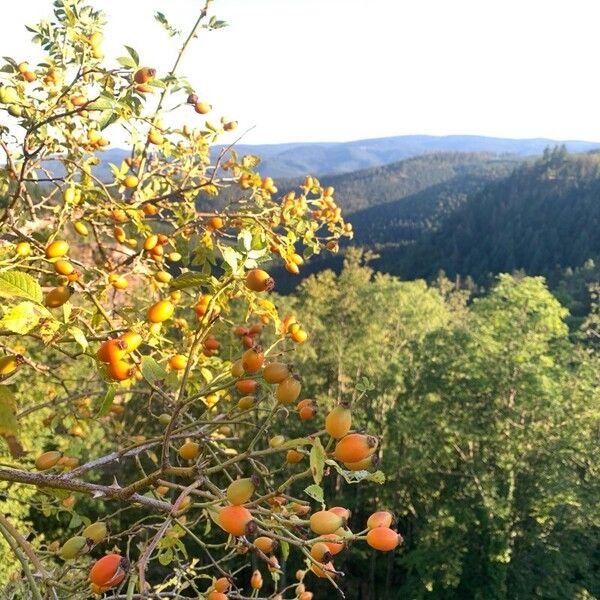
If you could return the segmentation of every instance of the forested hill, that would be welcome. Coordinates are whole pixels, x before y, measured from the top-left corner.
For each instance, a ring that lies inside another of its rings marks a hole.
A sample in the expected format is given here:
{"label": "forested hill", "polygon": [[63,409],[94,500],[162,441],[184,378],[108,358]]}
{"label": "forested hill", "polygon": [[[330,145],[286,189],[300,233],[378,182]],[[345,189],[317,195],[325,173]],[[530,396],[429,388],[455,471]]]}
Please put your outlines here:
{"label": "forested hill", "polygon": [[[428,216],[434,209],[444,192],[465,193],[479,188],[481,184],[508,175],[522,159],[512,156],[502,156],[486,153],[477,153],[441,152],[424,155],[387,165],[335,176],[328,176],[320,178],[321,184],[334,186],[336,191],[336,199],[348,217],[357,211],[377,207],[378,212],[389,213],[385,218],[394,218],[398,212],[405,214],[406,200],[418,194],[424,194],[414,202],[410,201],[409,218],[414,215]],[[354,215],[350,218],[357,226],[363,222],[362,216]],[[369,220],[375,213],[365,213]]]}
{"label": "forested hill", "polygon": [[[512,156],[503,156],[486,153],[441,152],[416,157],[385,166],[367,169],[347,174],[320,178],[321,184],[334,186],[336,200],[343,209],[346,217],[353,225],[355,234],[351,244],[380,251],[387,250],[393,262],[397,260],[406,246],[419,240],[428,232],[437,229],[443,220],[476,193],[492,182],[506,177],[525,159]],[[312,260],[300,271],[302,276],[330,267],[340,269],[343,257],[329,254]],[[295,285],[299,279],[282,272],[279,276],[281,289],[288,290]],[[282,189],[295,186],[296,182],[281,182]],[[389,268],[391,272],[397,271],[397,264],[390,264]]]}
{"label": "forested hill", "polygon": [[[563,147],[556,147],[537,158],[521,160],[481,154],[438,154],[423,156],[380,168],[323,179],[336,186],[336,195],[354,226],[355,236],[352,244],[373,250],[380,256],[371,263],[375,269],[400,276],[404,279],[433,278],[442,270],[449,276],[469,276],[485,286],[496,273],[524,270],[527,274],[550,275],[556,286],[563,270],[581,267],[589,258],[600,263],[600,153],[568,154]],[[302,276],[330,267],[339,270],[343,253],[313,261],[302,270]],[[288,290],[299,281],[283,272],[278,274],[282,290]],[[366,204],[368,208],[356,209]]]}
{"label": "forested hill", "polygon": [[507,177],[492,183],[464,203],[445,219],[438,229],[424,236],[413,246],[383,249],[377,268],[407,277],[433,277],[442,269],[449,275],[459,274],[468,275],[481,282],[485,282],[490,274],[522,269],[529,274],[547,274],[558,268],[581,266],[588,258],[597,259],[600,255],[600,154],[568,155],[564,150],[556,149],[533,163],[523,164]]}

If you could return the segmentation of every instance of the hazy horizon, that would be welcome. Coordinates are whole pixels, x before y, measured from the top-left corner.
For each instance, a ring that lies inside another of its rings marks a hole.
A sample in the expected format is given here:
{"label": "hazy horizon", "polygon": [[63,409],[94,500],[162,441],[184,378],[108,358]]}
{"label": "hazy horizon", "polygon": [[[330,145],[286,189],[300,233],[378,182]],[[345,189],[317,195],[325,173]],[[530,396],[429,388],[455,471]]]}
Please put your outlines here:
{"label": "hazy horizon", "polygon": [[[471,0],[404,2],[343,0],[215,0],[211,11],[231,25],[215,32],[202,32],[181,65],[200,95],[214,106],[215,116],[226,114],[240,121],[240,133],[251,128],[243,142],[254,144],[333,140],[337,142],[407,135],[477,135],[515,139],[543,138],[588,141],[600,140],[600,121],[597,117],[600,83],[594,76],[597,51],[595,44],[600,5],[580,0],[574,2],[497,0],[477,4]],[[91,2],[108,13],[104,52],[112,59],[124,54],[123,40],[139,50],[144,63],[165,73],[179,42],[168,38],[151,16],[160,9],[178,28],[185,32],[201,6],[194,0],[149,0],[142,5],[114,0]],[[45,0],[28,0],[26,11],[10,11],[4,16],[5,34],[0,41],[0,54],[30,60],[30,36],[23,26],[48,15],[49,3]]]}

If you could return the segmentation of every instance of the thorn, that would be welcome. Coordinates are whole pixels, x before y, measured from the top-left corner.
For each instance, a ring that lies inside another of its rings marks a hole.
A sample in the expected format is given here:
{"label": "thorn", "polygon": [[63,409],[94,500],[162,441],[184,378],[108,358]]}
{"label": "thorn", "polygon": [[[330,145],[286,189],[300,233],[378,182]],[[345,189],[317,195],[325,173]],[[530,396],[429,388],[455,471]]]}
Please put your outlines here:
{"label": "thorn", "polygon": [[113,477],[113,482],[109,487],[113,489],[122,489],[116,478],[116,476]]}

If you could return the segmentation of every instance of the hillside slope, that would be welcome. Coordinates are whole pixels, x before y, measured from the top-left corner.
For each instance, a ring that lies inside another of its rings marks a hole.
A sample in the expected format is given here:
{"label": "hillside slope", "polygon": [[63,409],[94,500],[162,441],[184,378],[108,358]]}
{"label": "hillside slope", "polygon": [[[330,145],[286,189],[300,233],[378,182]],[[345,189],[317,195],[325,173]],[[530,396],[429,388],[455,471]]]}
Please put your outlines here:
{"label": "hillside slope", "polygon": [[[490,183],[508,176],[523,160],[516,157],[506,157],[483,153],[453,153],[430,154],[383,166],[343,175],[322,178],[321,183],[335,186],[335,198],[343,209],[347,220],[353,224],[355,235],[351,245],[358,245],[381,252],[388,251],[394,255],[440,226],[441,222],[473,195]],[[302,269],[302,276],[328,267],[339,268],[341,264],[341,256],[325,255],[314,259]],[[281,285],[288,289],[298,281],[282,271],[280,275]]]}
{"label": "hillside slope", "polygon": [[[373,206],[361,210],[347,211],[355,230],[355,238],[350,244],[373,250],[379,257],[370,263],[377,270],[397,275],[404,279],[433,278],[442,270],[449,276],[470,276],[480,284],[488,284],[497,273],[519,270],[549,277],[551,285],[559,285],[566,274],[583,266],[600,262],[600,153],[573,155],[558,147],[540,157],[519,162],[487,155],[430,155],[371,171],[372,180],[352,173],[337,179],[343,205],[345,194],[364,186]],[[325,256],[302,269],[301,277],[326,268],[340,269],[344,252],[336,256]],[[281,271],[278,275],[281,288],[289,291],[299,280]],[[397,188],[392,175],[399,172],[411,174]],[[587,289],[582,278],[577,283],[582,301],[587,302]],[[428,178],[418,183],[425,172]]]}
{"label": "hillside slope", "polygon": [[588,258],[597,259],[600,255],[600,154],[568,155],[558,149],[532,163],[522,165],[506,178],[490,184],[451,214],[437,230],[424,237],[411,247],[389,249],[383,252],[377,267],[409,277],[433,277],[441,268],[450,275],[459,274],[469,275],[482,282],[491,274],[522,269],[531,274],[547,274],[557,268],[581,266]]}
{"label": "hillside slope", "polygon": [[[343,209],[346,216],[358,226],[368,213],[354,214],[358,211],[386,205],[391,217],[396,211],[404,208],[403,199],[440,185],[449,185],[453,189],[459,188],[464,184],[466,190],[470,189],[469,180],[491,180],[506,175],[522,160],[512,156],[502,157],[487,153],[478,153],[440,152],[420,156],[387,165],[334,176],[327,176],[320,179],[323,185],[334,185],[336,200]],[[412,210],[416,210],[422,216],[428,215],[434,208],[429,202],[422,203],[418,201],[412,204]],[[438,197],[434,191],[433,196]]]}

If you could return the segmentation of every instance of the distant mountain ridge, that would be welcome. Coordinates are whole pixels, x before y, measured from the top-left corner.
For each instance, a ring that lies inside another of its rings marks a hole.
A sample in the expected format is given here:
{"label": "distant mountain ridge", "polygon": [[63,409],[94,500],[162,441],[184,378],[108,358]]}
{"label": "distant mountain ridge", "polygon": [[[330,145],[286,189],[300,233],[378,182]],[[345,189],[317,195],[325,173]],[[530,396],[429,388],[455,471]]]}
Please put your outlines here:
{"label": "distant mountain ridge", "polygon": [[515,139],[468,135],[431,136],[427,135],[407,135],[391,137],[359,140],[347,142],[298,143],[255,145],[236,145],[236,151],[241,154],[255,154],[263,159],[259,168],[260,172],[275,177],[286,178],[313,174],[318,176],[340,174],[377,166],[385,165],[416,156],[437,152],[483,152],[495,154],[513,154],[519,156],[541,155],[546,147],[564,144],[569,152],[580,153],[600,148],[600,143],[572,140],[554,140],[545,138]]}
{"label": "distant mountain ridge", "polygon": [[[592,142],[572,140],[555,140],[543,138],[515,139],[468,135],[433,136],[427,135],[407,135],[391,137],[359,140],[347,142],[332,142],[265,144],[254,145],[240,144],[233,147],[239,155],[256,154],[262,161],[258,168],[259,173],[277,178],[297,178],[310,174],[318,176],[343,174],[368,168],[382,166],[425,154],[444,152],[507,154],[522,156],[540,155],[546,147],[564,144],[569,152],[578,153],[600,148],[600,142]],[[102,164],[95,169],[95,174],[103,179],[111,178],[108,162],[118,164],[130,154],[128,150],[113,148],[103,153]],[[214,146],[213,156],[217,155],[224,146]]]}

